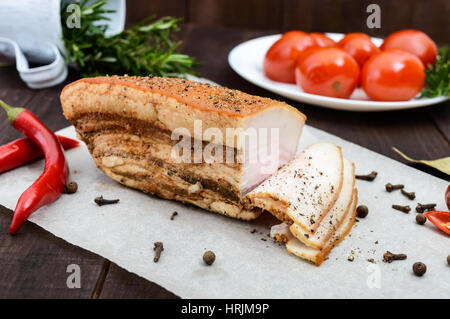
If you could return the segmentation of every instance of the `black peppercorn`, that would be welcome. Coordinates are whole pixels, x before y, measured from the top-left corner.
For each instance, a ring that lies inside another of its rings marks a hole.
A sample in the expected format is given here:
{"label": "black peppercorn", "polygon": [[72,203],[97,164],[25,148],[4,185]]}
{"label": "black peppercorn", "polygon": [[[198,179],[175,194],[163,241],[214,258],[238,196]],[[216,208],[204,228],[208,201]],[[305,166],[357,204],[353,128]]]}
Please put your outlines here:
{"label": "black peppercorn", "polygon": [[372,171],[370,174],[364,175],[355,175],[355,178],[358,179],[369,181],[373,181],[377,176],[377,172],[376,171]]}
{"label": "black peppercorn", "polygon": [[415,275],[420,277],[424,275],[426,271],[426,265],[423,263],[421,262],[417,262],[413,264],[413,271]]}
{"label": "black peppercorn", "polygon": [[405,213],[409,213],[411,209],[408,205],[406,206],[396,205],[392,205],[392,208],[403,212]]}
{"label": "black peppercorn", "polygon": [[361,218],[365,218],[368,214],[368,207],[364,205],[359,205],[357,208],[357,217]]}
{"label": "black peppercorn", "polygon": [[427,220],[425,216],[421,213],[420,213],[416,215],[416,220],[417,224],[421,225],[425,224],[426,220]]}
{"label": "black peppercorn", "polygon": [[204,262],[208,265],[212,265],[214,262],[216,257],[215,254],[211,251],[206,251],[203,256],[203,258]]}
{"label": "black peppercorn", "polygon": [[404,185],[400,184],[394,185],[390,183],[387,183],[385,186],[386,191],[388,192],[392,192],[393,190],[402,189],[404,188]]}
{"label": "black peppercorn", "polygon": [[64,193],[67,194],[73,194],[77,192],[78,186],[76,182],[72,181],[68,182],[64,189]]}

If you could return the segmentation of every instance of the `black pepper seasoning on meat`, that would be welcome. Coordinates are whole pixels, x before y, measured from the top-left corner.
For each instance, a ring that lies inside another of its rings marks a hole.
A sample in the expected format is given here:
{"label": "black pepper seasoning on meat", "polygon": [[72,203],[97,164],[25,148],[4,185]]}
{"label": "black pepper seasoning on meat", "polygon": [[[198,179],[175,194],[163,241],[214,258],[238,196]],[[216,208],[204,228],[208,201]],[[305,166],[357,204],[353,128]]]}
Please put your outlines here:
{"label": "black pepper seasoning on meat", "polygon": [[427,268],[425,264],[421,262],[418,262],[414,263],[412,268],[415,275],[419,277],[423,276],[426,272]]}
{"label": "black pepper seasoning on meat", "polygon": [[357,208],[357,217],[361,218],[365,218],[368,214],[368,207],[364,205],[359,205]]}

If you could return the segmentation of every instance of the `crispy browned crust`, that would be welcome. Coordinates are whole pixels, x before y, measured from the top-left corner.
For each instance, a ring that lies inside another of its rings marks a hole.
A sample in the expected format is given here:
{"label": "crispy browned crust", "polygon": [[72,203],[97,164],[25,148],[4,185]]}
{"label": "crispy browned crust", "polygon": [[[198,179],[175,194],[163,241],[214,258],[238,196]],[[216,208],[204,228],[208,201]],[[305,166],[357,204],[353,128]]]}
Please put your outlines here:
{"label": "crispy browned crust", "polygon": [[124,76],[103,77],[85,78],[74,82],[68,85],[63,89],[62,94],[69,88],[80,83],[101,84],[115,85],[129,87],[151,93],[156,93],[176,99],[179,103],[186,104],[191,107],[203,111],[225,114],[229,116],[242,117],[257,113],[275,104],[297,112],[299,116],[306,120],[306,116],[302,113],[283,102],[247,94],[238,90],[234,90],[219,86],[176,78],[146,77]]}

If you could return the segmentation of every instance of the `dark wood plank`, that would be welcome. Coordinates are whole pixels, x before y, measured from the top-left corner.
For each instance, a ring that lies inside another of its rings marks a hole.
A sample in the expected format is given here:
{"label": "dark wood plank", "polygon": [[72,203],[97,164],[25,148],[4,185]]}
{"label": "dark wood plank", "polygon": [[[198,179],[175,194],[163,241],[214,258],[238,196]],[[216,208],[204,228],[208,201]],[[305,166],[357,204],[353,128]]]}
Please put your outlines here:
{"label": "dark wood plank", "polygon": [[262,0],[217,0],[213,1],[207,0],[194,0],[188,2],[189,8],[188,22],[204,25],[217,25],[229,27],[239,27],[265,29],[280,29],[283,9],[282,1]]}
{"label": "dark wood plank", "polygon": [[429,116],[432,118],[436,126],[441,133],[445,138],[448,141],[450,141],[450,111],[449,113],[450,105],[450,101],[445,102],[447,103],[443,103],[433,108],[430,108]]}
{"label": "dark wood plank", "polygon": [[[45,230],[30,222],[26,222],[20,232],[14,236],[9,235],[8,230],[13,212],[0,205],[0,298],[90,298],[103,264],[103,258],[99,256],[72,245],[54,236]],[[67,266],[72,264],[80,265],[81,274],[81,288],[68,289],[66,282],[68,277]]]}
{"label": "dark wood plank", "polygon": [[171,16],[178,17],[182,18],[186,20],[187,16],[187,12],[186,10],[187,4],[187,0],[166,0],[162,1],[127,1],[126,6],[127,13],[126,16],[126,27],[131,26],[141,21],[150,16],[155,15],[156,17]]}
{"label": "dark wood plank", "polygon": [[[354,1],[346,0],[282,0],[278,1],[266,0],[214,0],[155,0],[151,1],[127,1],[127,27],[153,14],[160,16],[170,15],[185,18],[185,21],[198,24],[245,28],[255,28],[267,30],[279,30],[299,29],[311,32],[353,32],[358,31],[368,33],[375,36],[385,36],[394,31],[409,28],[419,29],[430,35],[437,43],[448,44],[450,37],[450,28],[448,28],[447,18],[450,14],[450,1],[446,0],[379,0],[375,1],[371,0]],[[366,11],[367,6],[373,2],[381,6],[381,29],[368,29],[366,25],[366,19],[368,15]]]}
{"label": "dark wood plank", "polygon": [[[336,32],[347,32],[355,27],[351,25],[356,18],[348,20],[347,15],[352,13],[347,11],[347,7],[336,1],[329,0],[309,1],[284,0],[283,21],[283,31],[294,29],[303,30],[307,32]],[[353,1],[354,6],[361,7],[358,1]],[[348,23],[341,23],[345,21]]]}
{"label": "dark wood plank", "polygon": [[231,70],[227,62],[227,57],[230,50],[245,39],[249,39],[269,34],[277,31],[259,31],[243,29],[235,29],[216,26],[205,26],[193,25],[191,31],[185,41],[183,49],[184,53],[191,55],[197,58],[202,65],[196,69],[201,73],[201,76],[216,81],[220,84],[228,86],[232,88],[239,88],[244,91],[251,90],[255,90],[259,92],[267,92],[257,88],[241,78]]}
{"label": "dark wood plank", "polygon": [[147,298],[154,298],[158,299],[163,298],[180,298],[160,286],[134,274],[129,272],[113,263],[111,263],[108,274],[104,283],[100,298],[126,299]]}

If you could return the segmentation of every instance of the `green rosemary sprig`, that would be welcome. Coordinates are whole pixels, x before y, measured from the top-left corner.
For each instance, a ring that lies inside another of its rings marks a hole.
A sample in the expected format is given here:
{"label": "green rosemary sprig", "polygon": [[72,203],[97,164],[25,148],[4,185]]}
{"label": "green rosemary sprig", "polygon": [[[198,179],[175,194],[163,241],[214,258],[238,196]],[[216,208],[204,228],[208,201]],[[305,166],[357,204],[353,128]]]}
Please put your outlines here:
{"label": "green rosemary sprig", "polygon": [[425,86],[421,93],[420,98],[426,97],[430,98],[440,96],[450,96],[450,47],[441,47],[438,51],[438,56],[435,65],[429,69],[425,71],[426,75]]}
{"label": "green rosemary sprig", "polygon": [[179,31],[179,19],[171,17],[164,17],[156,20],[151,17],[117,35],[106,38],[107,25],[98,24],[98,21],[110,20],[104,14],[112,11],[104,9],[105,0],[97,0],[90,4],[85,0],[77,4],[80,6],[81,24],[80,28],[69,28],[66,24],[67,19],[71,13],[67,11],[67,6],[75,1],[66,2],[62,7],[61,14],[63,33],[63,38],[67,52],[66,57],[67,61],[75,63],[79,66],[84,76],[123,74],[145,76],[151,75],[158,76],[181,76],[186,73],[195,74],[193,67],[197,65],[194,58],[177,51],[182,42],[173,42],[170,33]]}

